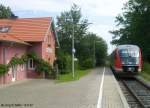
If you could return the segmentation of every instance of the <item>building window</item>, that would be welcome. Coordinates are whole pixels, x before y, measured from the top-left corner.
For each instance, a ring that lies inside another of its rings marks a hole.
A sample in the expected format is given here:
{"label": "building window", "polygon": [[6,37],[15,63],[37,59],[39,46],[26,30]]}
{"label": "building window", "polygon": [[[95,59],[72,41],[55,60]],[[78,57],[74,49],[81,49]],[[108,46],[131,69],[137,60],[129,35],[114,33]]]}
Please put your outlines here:
{"label": "building window", "polygon": [[10,26],[0,26],[0,32],[2,33],[6,33],[10,30]]}
{"label": "building window", "polygon": [[28,69],[30,70],[34,70],[35,68],[34,62],[32,58],[29,58],[28,63]]}

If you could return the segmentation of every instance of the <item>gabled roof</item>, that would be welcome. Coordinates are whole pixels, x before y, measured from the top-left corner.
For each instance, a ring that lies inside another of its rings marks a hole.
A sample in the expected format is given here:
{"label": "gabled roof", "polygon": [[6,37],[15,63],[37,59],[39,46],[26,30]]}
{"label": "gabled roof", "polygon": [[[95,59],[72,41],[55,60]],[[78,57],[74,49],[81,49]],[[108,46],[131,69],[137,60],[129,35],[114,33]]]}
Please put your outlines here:
{"label": "gabled roof", "polygon": [[[6,39],[15,41],[17,42],[19,40],[23,42],[23,41],[26,42],[35,42],[44,41],[45,35],[46,37],[47,31],[48,31],[52,21],[52,18],[50,17],[46,17],[42,18],[26,18],[10,19],[1,19],[0,22],[0,26],[6,26],[4,27],[9,26],[10,28],[10,30],[8,32],[4,33],[5,32],[0,32],[0,40],[3,39],[3,36],[7,36],[7,38]],[[18,40],[15,39],[11,36],[15,36]]]}

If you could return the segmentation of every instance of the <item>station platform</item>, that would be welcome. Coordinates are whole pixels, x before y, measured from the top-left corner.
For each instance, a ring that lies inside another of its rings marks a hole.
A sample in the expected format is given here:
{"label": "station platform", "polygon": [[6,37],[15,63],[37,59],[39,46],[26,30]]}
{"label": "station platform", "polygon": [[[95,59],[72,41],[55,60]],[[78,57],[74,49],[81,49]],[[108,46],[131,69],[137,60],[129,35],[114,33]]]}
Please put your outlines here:
{"label": "station platform", "polygon": [[115,78],[112,72],[109,68],[106,68],[105,71],[103,84],[103,88],[102,101],[102,108],[129,108],[129,106],[125,97],[122,91],[121,92],[121,88],[120,88],[118,83]]}
{"label": "station platform", "polygon": [[33,106],[30,107],[33,108],[129,108],[128,104],[112,72],[109,68],[100,67],[92,70],[93,72],[90,73],[84,77],[79,80],[75,81],[68,82],[62,83],[56,83],[52,80],[44,79],[33,79],[25,81],[17,82],[8,85],[4,87],[0,88],[0,108],[6,108],[1,106],[3,105],[8,105],[13,108],[19,108],[21,107],[13,107],[17,104],[22,106],[21,108],[25,108],[24,105],[28,104]]}

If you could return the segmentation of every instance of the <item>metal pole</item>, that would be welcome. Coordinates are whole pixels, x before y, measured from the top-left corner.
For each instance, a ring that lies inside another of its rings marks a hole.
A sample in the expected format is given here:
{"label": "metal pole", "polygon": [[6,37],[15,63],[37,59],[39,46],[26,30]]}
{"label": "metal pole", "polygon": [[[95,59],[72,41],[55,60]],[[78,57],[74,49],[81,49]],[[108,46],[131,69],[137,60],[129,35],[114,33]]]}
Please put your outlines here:
{"label": "metal pole", "polygon": [[94,54],[93,54],[94,66],[95,68],[96,62],[95,51],[95,39],[94,41]]}
{"label": "metal pole", "polygon": [[73,28],[72,41],[72,70],[73,78],[73,80],[75,75],[74,74],[74,51],[75,53],[74,44],[74,21],[73,24]]}

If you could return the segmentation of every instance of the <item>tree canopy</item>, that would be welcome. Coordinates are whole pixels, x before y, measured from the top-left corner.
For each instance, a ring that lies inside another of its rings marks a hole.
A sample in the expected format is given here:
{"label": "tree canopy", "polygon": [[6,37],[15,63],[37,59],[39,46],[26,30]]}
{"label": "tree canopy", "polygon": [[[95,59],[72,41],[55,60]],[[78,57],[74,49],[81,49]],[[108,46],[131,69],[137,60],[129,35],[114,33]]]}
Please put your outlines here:
{"label": "tree canopy", "polygon": [[73,28],[74,26],[74,31],[75,45],[76,47],[76,43],[77,45],[79,41],[83,38],[86,33],[88,26],[88,20],[86,19],[81,19],[82,15],[81,17],[81,10],[78,6],[74,4],[71,9],[70,11],[62,12],[60,16],[57,17],[57,24],[59,40],[61,45],[61,48],[65,51],[71,53],[71,44],[72,46],[71,42],[73,33]]}
{"label": "tree canopy", "polygon": [[1,4],[0,5],[0,19],[9,18],[17,18],[17,16],[15,16],[15,15],[11,10],[9,7],[6,7]]}
{"label": "tree canopy", "polygon": [[112,44],[118,44],[116,45],[123,44],[134,44],[140,46],[142,50],[144,58],[150,61],[150,26],[150,1],[148,0],[129,0],[124,6],[122,14],[121,14],[116,17],[116,21],[117,23],[118,29],[110,32],[114,35],[113,38]]}
{"label": "tree canopy", "polygon": [[105,62],[105,61],[107,54],[107,45],[105,41],[100,37],[93,33],[87,33],[85,37],[80,41],[80,44],[77,51],[78,51],[78,59],[79,57],[81,61],[81,65],[82,65],[82,61],[86,60],[86,58],[91,58],[93,62],[93,65],[97,65],[99,66],[104,64]]}
{"label": "tree canopy", "polygon": [[[61,12],[61,15],[57,17],[57,31],[59,39],[60,44],[60,48],[58,51],[58,58],[61,59],[61,58],[64,59],[59,61],[66,61],[65,58],[71,58],[69,57],[62,57],[60,56],[70,55],[71,57],[72,49],[72,37],[74,33],[75,48],[76,50],[75,55],[78,59],[79,65],[81,68],[89,67],[93,66],[94,62],[95,59],[96,58],[97,65],[100,65],[104,63],[104,60],[107,55],[107,45],[105,41],[94,33],[89,33],[88,30],[89,23],[87,19],[83,19],[82,17],[81,10],[78,6],[74,4],[69,11]],[[94,49],[95,51],[95,58],[94,57]],[[60,64],[63,66],[64,66],[61,62]],[[95,45],[95,50],[94,48],[94,43]]]}

